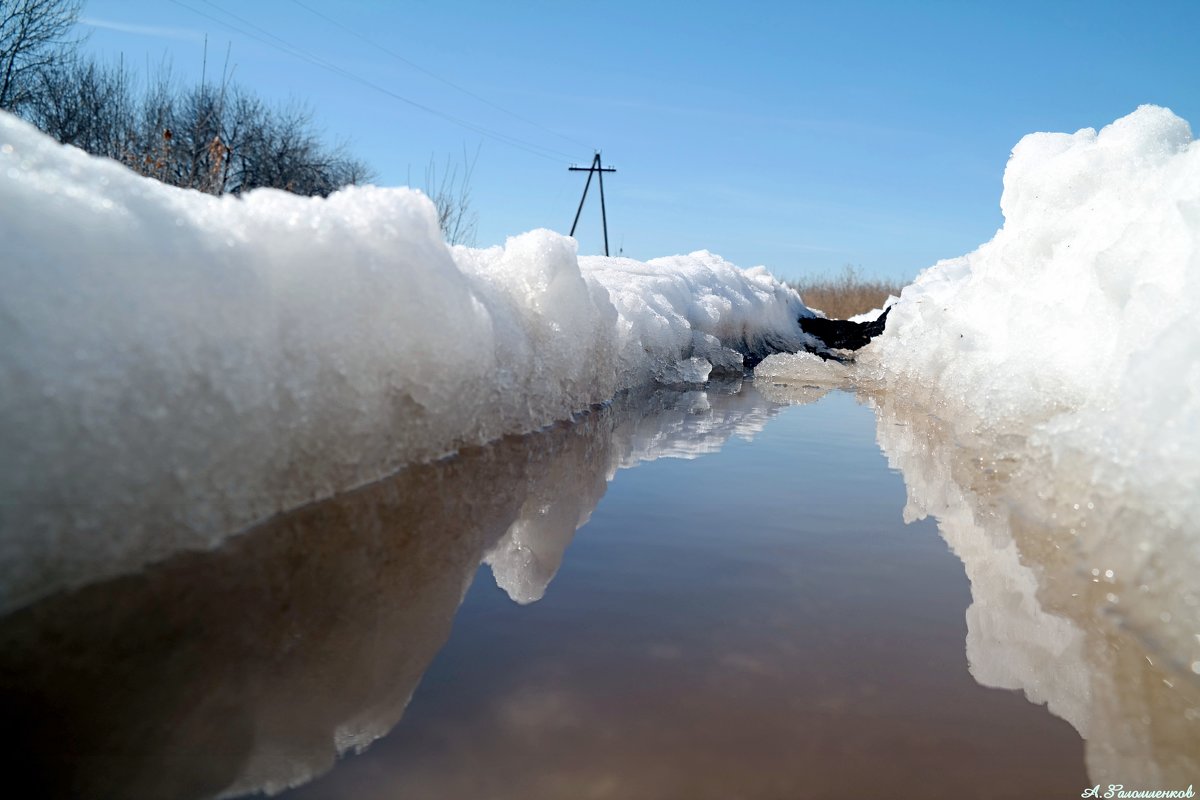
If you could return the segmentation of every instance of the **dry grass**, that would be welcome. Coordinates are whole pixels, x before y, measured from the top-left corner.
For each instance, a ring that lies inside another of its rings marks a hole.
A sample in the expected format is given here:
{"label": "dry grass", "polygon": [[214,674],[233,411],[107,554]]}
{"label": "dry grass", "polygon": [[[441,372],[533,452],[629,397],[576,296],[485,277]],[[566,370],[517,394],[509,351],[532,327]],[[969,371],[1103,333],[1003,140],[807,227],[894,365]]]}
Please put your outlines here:
{"label": "dry grass", "polygon": [[819,309],[832,319],[845,319],[881,307],[890,295],[899,295],[902,288],[900,283],[878,279],[865,279],[856,267],[846,266],[839,275],[810,278],[790,282],[810,308]]}

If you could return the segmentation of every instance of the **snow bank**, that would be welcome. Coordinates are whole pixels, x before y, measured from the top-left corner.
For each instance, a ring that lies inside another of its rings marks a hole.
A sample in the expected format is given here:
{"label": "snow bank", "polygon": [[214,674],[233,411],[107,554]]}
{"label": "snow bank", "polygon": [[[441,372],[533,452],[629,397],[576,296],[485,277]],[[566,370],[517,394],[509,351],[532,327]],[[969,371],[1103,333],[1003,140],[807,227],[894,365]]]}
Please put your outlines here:
{"label": "snow bank", "polygon": [[1200,151],[1186,122],[1164,108],[1145,106],[1099,131],[1086,129],[1073,134],[1031,133],[1015,147],[1005,174],[1001,205],[1006,221],[992,240],[971,254],[934,265],[904,291],[889,320],[886,333],[860,359],[872,377],[919,400],[970,416],[974,424],[999,430],[1039,423],[1038,432],[1059,461],[1089,470],[1099,490],[1145,504],[1171,528],[1200,531],[1200,318],[1193,311],[1200,292]]}
{"label": "snow bank", "polygon": [[[711,372],[742,375],[744,354],[760,357],[779,352],[792,352],[816,342],[801,332],[796,320],[801,316],[812,316],[793,289],[777,281],[762,266],[745,271],[704,250],[690,255],[656,259],[643,263],[628,259],[593,257],[579,259],[584,275],[606,287],[621,317],[618,323],[620,364],[631,386],[654,380],[664,383],[703,383]],[[653,353],[669,354],[665,359]]]}
{"label": "snow bank", "polygon": [[[1047,416],[1059,408],[1084,409],[1110,415],[1125,410],[1193,421],[1200,404],[1200,362],[1200,320],[1191,312],[1200,290],[1200,146],[1194,145],[1188,124],[1164,108],[1145,106],[1098,132],[1088,128],[1073,134],[1031,133],[1015,147],[1005,173],[1001,206],[1006,223],[992,240],[967,256],[936,264],[906,288],[877,350],[885,378],[924,387],[927,395],[944,395],[989,419]],[[1190,433],[1200,437],[1200,426],[1191,426]]]}
{"label": "snow bank", "polygon": [[1128,595],[1114,589],[1106,611],[1154,641],[1187,672],[1200,673],[1196,620],[1200,618],[1200,593],[1194,589],[1200,557],[1200,321],[1194,310],[1200,293],[1200,149],[1185,122],[1164,108],[1145,106],[1099,131],[1027,135],[1014,149],[1005,174],[1001,204],[1006,220],[993,239],[971,254],[934,265],[906,289],[892,311],[885,334],[859,355],[860,378],[931,408],[958,431],[999,449],[1010,435],[1026,436],[1037,454],[1020,457],[1040,473],[1036,494],[1060,521],[1096,508],[1098,517],[1071,526],[1073,565],[1089,574],[1107,576],[1133,591],[1153,593],[1159,605],[1128,602]]}
{"label": "snow bank", "polygon": [[[168,187],[49,139],[10,115],[0,114],[0,386],[0,608],[26,601],[115,549],[155,559],[182,546],[205,545],[278,511],[376,479],[406,463],[438,457],[460,446],[537,428],[646,381],[702,382],[711,372],[742,368],[740,354],[799,347],[805,340],[795,318],[807,312],[797,295],[761,270],[743,271],[706,252],[643,264],[620,259],[577,259],[574,240],[544,230],[527,233],[489,250],[450,249],[441,240],[433,207],[421,193],[405,189],[351,188],[324,200],[269,190],[218,198]],[[18,587],[11,582],[14,564],[42,563],[42,580]]]}

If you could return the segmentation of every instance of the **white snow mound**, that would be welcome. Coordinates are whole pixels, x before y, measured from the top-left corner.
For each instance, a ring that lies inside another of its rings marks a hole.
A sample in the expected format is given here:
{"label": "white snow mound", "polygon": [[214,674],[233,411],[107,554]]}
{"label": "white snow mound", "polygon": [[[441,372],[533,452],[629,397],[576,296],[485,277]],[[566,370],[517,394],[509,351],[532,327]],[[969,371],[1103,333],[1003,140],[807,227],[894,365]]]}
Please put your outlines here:
{"label": "white snow mound", "polygon": [[[261,189],[236,199],[174,189],[55,142],[11,115],[0,115],[0,453],[0,610],[76,581],[97,564],[149,561],[182,547],[203,546],[283,509],[379,478],[405,463],[438,457],[460,446],[537,428],[646,381],[699,382],[715,371],[741,370],[741,354],[799,348],[806,340],[795,319],[808,311],[795,293],[760,269],[744,271],[706,252],[641,264],[627,259],[578,259],[574,240],[542,229],[490,249],[448,248],[440,235],[433,206],[421,193],[409,189],[349,188],[323,200]],[[14,578],[39,564],[35,580]]]}
{"label": "white snow mound", "polygon": [[[1057,468],[1045,491],[1065,501],[1108,508],[1128,524],[1110,531],[1082,529],[1076,534],[1086,555],[1103,553],[1109,569],[1140,572],[1147,586],[1194,578],[1196,534],[1200,526],[1200,319],[1193,310],[1200,295],[1200,149],[1187,123],[1165,108],[1146,106],[1100,130],[1029,134],[1015,147],[1005,173],[1001,206],[1006,220],[992,240],[967,256],[937,263],[906,288],[891,313],[885,334],[861,353],[859,367],[890,390],[938,408],[942,417],[977,430],[1029,432]],[[1178,553],[1178,576],[1148,568],[1145,553]]]}

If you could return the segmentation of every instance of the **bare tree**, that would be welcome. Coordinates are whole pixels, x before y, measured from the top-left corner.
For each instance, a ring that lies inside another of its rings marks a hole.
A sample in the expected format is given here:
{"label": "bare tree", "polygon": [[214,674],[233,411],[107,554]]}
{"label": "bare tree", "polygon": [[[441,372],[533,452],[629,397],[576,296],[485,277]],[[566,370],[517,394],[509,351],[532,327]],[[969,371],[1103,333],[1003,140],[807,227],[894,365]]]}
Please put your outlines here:
{"label": "bare tree", "polygon": [[73,145],[94,154],[122,160],[136,147],[136,133],[134,125],[136,103],[132,94],[132,78],[123,65],[112,67],[71,57],[48,65],[38,72],[22,111],[35,125],[61,142]]}
{"label": "bare tree", "polygon": [[140,173],[173,185],[215,194],[269,187],[307,195],[328,195],[346,185],[370,181],[372,173],[364,163],[348,155],[345,144],[330,147],[320,139],[309,109],[300,103],[274,108],[252,93],[231,84],[227,58],[219,84],[208,81],[204,71],[198,84],[180,89],[165,62],[140,92],[122,60],[111,66],[79,54],[76,41],[66,39],[83,0],[0,0],[0,86],[5,87],[8,106],[60,141],[121,162]]}
{"label": "bare tree", "polygon": [[[472,207],[471,183],[480,150],[478,146],[473,155],[469,154],[464,145],[461,165],[447,156],[444,168],[439,175],[437,162],[432,155],[425,170],[423,191],[433,202],[437,210],[439,226],[447,243],[473,245],[479,217]],[[408,182],[411,186],[411,174]]]}
{"label": "bare tree", "polygon": [[35,83],[40,73],[62,59],[64,54],[75,41],[70,35],[82,8],[83,0],[0,0],[0,109],[15,110],[29,100]]}
{"label": "bare tree", "polygon": [[331,149],[321,143],[313,126],[311,112],[306,106],[294,103],[277,109],[268,109],[254,97],[243,95],[240,99],[240,116],[247,120],[243,124],[244,132],[233,150],[236,166],[230,191],[240,192],[260,187],[273,187],[304,195],[327,195],[349,183],[365,182],[371,176],[364,164],[348,156],[342,144]]}
{"label": "bare tree", "polygon": [[265,186],[307,195],[327,195],[347,185],[368,182],[372,176],[368,166],[347,154],[345,144],[330,146],[321,141],[308,108],[297,103],[274,109],[251,92],[226,82],[219,85],[202,82],[186,88],[177,88],[165,64],[140,93],[135,88],[135,80],[122,62],[112,65],[73,56],[42,69],[21,113],[59,141],[120,161],[138,172],[170,184],[214,194],[237,193]]}

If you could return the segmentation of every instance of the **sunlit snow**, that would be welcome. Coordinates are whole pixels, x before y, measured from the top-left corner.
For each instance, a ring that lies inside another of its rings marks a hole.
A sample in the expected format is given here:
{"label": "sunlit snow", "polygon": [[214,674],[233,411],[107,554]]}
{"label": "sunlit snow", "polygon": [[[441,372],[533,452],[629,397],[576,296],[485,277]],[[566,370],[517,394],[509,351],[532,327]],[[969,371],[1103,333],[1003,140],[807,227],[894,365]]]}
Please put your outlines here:
{"label": "sunlit snow", "polygon": [[544,230],[524,234],[491,249],[448,248],[440,235],[433,206],[421,193],[406,189],[350,188],[323,200],[264,190],[220,198],[169,187],[51,140],[11,115],[0,114],[0,343],[0,445],[0,609],[113,566],[152,560],[182,547],[205,546],[272,513],[377,479],[401,466],[506,434],[530,431],[643,384],[703,382],[712,374],[742,371],[742,356],[798,348],[808,341],[795,320],[808,312],[796,293],[762,270],[742,270],[707,252],[642,263],[626,259],[577,258],[575,240]]}
{"label": "sunlit snow", "polygon": [[[429,200],[408,189],[352,188],[321,200],[266,190],[219,198],[169,187],[54,142],[12,116],[0,114],[0,384],[0,608],[18,605],[55,588],[156,559],[183,547],[207,546],[273,513],[377,479],[402,465],[561,420],[636,385],[694,383],[743,369],[743,356],[795,352],[810,343],[795,320],[810,313],[795,293],[761,268],[742,270],[707,251],[644,262],[577,255],[573,239],[537,230],[482,251],[443,244]],[[1165,109],[1147,106],[1099,131],[1030,134],[1015,147],[1004,177],[1004,226],[978,251],[927,269],[896,303],[884,336],[862,351],[851,370],[807,355],[772,355],[757,372],[768,383],[868,384],[933,408],[965,432],[1026,433],[1058,467],[1056,491],[1086,493],[1133,521],[1147,518],[1160,532],[1140,543],[1153,551],[1200,528],[1200,321],[1189,308],[1200,292],[1200,152],[1186,123]],[[1083,551],[1131,558],[1129,537],[1083,532]]]}

